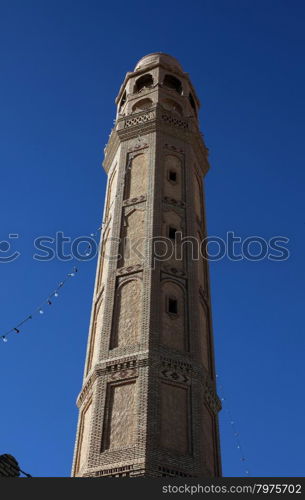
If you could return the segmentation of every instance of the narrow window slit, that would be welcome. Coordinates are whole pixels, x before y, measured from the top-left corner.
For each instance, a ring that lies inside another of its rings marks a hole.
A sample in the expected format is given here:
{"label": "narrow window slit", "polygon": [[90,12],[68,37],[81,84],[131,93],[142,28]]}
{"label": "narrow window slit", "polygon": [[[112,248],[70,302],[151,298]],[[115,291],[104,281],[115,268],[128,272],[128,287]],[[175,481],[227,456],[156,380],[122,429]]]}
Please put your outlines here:
{"label": "narrow window slit", "polygon": [[169,180],[173,182],[177,182],[177,173],[174,171],[169,171],[168,176]]}
{"label": "narrow window slit", "polygon": [[171,227],[170,225],[169,229],[169,233],[168,234],[170,239],[175,240],[175,237],[177,230],[175,227]]}
{"label": "narrow window slit", "polygon": [[168,298],[168,312],[172,314],[177,314],[178,312],[178,304],[176,299],[172,298]]}

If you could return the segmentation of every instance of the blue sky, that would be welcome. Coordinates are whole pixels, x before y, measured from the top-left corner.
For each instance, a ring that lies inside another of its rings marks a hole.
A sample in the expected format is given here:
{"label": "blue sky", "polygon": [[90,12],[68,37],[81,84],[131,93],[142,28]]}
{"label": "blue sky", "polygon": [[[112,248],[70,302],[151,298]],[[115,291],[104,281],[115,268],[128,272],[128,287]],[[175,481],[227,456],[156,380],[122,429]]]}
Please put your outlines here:
{"label": "blue sky", "polygon": [[[20,237],[11,243],[22,254],[15,262],[0,264],[1,331],[5,331],[29,313],[70,270],[70,263],[53,260],[47,263],[33,260],[33,238],[42,235],[52,236],[59,230],[71,237],[90,234],[100,222],[104,199],[106,176],[101,167],[103,152],[115,115],[114,100],[125,75],[144,54],[157,51],[167,52],[178,58],[191,77],[202,104],[200,121],[210,153],[211,169],[206,179],[208,234],[223,237],[229,230],[243,237],[258,235],[268,239],[278,234],[289,238],[290,258],[284,262],[272,262],[268,259],[258,262],[222,260],[211,264],[212,296],[217,368],[226,397],[220,420],[223,468],[224,476],[243,476],[247,467],[253,476],[304,476],[304,470],[304,254],[304,118],[305,114],[304,25],[305,4],[300,1],[191,1],[118,2],[53,0],[35,1],[1,0],[0,41],[1,75],[0,84],[1,240],[7,240],[10,233],[18,233]],[[45,314],[32,321],[20,335],[13,334],[7,343],[0,344],[2,397],[0,453],[13,453],[25,470],[36,476],[68,476],[70,472],[77,419],[75,400],[81,385],[96,262],[86,262]],[[234,417],[247,461],[242,463],[231,428],[227,408]]]}

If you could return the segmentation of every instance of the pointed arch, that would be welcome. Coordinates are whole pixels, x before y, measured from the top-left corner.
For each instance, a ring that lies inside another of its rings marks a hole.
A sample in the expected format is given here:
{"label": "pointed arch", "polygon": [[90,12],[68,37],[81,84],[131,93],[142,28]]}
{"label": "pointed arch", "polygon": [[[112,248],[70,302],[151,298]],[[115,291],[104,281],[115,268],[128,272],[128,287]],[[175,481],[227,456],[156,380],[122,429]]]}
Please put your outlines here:
{"label": "pointed arch", "polygon": [[168,74],[164,76],[163,84],[164,86],[174,90],[179,94],[181,95],[182,93],[182,85],[180,80],[174,76],[169,74]]}
{"label": "pointed arch", "polygon": [[149,98],[145,98],[137,101],[132,107],[132,112],[137,112],[144,111],[152,107],[153,105],[153,101]]}
{"label": "pointed arch", "polygon": [[138,78],[135,83],[134,88],[134,93],[139,92],[143,89],[145,88],[149,88],[153,86],[153,78],[151,74],[149,73],[147,73]]}

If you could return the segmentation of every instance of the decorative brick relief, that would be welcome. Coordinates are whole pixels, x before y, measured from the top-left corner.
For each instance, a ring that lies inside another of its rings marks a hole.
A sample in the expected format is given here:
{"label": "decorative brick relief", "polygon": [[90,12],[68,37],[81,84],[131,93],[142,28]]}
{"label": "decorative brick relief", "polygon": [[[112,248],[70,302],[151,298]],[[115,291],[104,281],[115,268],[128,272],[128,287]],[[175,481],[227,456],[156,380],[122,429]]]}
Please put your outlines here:
{"label": "decorative brick relief", "polygon": [[187,388],[161,381],[160,386],[160,441],[161,447],[170,450],[175,453],[187,455],[189,451],[189,396]]}
{"label": "decorative brick relief", "polygon": [[113,467],[113,468],[96,471],[94,473],[86,474],[85,477],[91,477],[89,476],[100,477],[129,477],[131,476],[134,469],[134,465],[126,465],[128,466],[117,467]]}
{"label": "decorative brick relief", "polygon": [[126,183],[125,188],[124,199],[129,199],[138,197],[141,195],[145,195],[147,191],[147,155],[144,153],[140,153],[135,155],[131,153],[129,156],[128,161],[126,175]]}
{"label": "decorative brick relief", "polygon": [[140,333],[142,313],[142,281],[138,279],[131,279],[119,285],[116,291],[115,306],[112,329],[111,348],[120,347],[136,344],[140,338]]}
{"label": "decorative brick relief", "polygon": [[137,265],[145,259],[145,237],[144,239],[145,231],[145,208],[133,208],[127,207],[124,209],[123,222],[123,226],[121,232],[120,258],[119,267],[128,267]]}
{"label": "decorative brick relief", "polygon": [[175,127],[184,129],[188,129],[188,123],[185,121],[177,118],[169,114],[163,113],[162,113],[161,117],[164,122]]}
{"label": "decorative brick relief", "polygon": [[138,272],[142,270],[142,265],[140,264],[136,264],[138,265],[123,267],[118,269],[117,271],[117,275],[120,276],[132,274]]}
{"label": "decorative brick relief", "polygon": [[191,474],[187,474],[183,472],[175,470],[171,468],[161,467],[160,465],[159,469],[160,473],[160,476],[165,477],[196,477],[192,475]]}
{"label": "decorative brick relief", "polygon": [[119,371],[114,372],[109,376],[109,380],[113,381],[118,380],[122,380],[130,378],[133,378],[138,375],[137,369],[135,368],[131,369],[123,369]]}
{"label": "decorative brick relief", "polygon": [[127,206],[136,204],[141,203],[144,201],[146,201],[146,197],[145,195],[141,195],[141,196],[124,200],[123,205],[123,206]]}
{"label": "decorative brick relief", "polygon": [[191,379],[189,375],[178,370],[175,370],[166,368],[162,368],[160,371],[159,375],[160,377],[168,380],[169,381],[176,382],[182,384],[190,385],[191,383]]}
{"label": "decorative brick relief", "polygon": [[102,447],[102,451],[109,450],[121,449],[133,446],[136,440],[137,422],[137,401],[136,380],[131,382],[119,383],[110,383],[108,387],[107,392]]}
{"label": "decorative brick relief", "polygon": [[124,124],[124,128],[127,128],[141,124],[143,124],[155,118],[155,111],[153,110],[146,113],[135,116],[133,118],[129,118],[125,119]]}
{"label": "decorative brick relief", "polygon": [[179,370],[179,372],[190,375],[192,371],[192,365],[189,363],[185,361],[181,361],[177,359],[173,359],[168,357],[163,356],[159,356],[163,367],[170,370],[175,370],[175,371]]}

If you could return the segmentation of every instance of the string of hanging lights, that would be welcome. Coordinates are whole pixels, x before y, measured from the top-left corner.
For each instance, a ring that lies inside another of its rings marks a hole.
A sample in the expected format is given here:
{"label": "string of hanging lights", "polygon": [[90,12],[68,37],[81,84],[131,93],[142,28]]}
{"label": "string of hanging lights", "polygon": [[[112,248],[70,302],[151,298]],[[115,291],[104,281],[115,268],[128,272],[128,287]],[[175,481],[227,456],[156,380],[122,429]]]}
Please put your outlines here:
{"label": "string of hanging lights", "polygon": [[[241,443],[240,434],[239,430],[238,430],[236,422],[233,417],[230,409],[228,405],[228,401],[225,396],[222,383],[218,383],[219,392],[221,401],[223,404],[225,413],[228,419],[229,424],[231,428],[236,445],[237,450],[238,449],[240,457],[240,460],[245,467],[244,473],[247,477],[251,477],[250,471],[247,465],[248,461],[245,455],[243,447]],[[216,377],[219,382],[219,376],[217,373]]]}
{"label": "string of hanging lights", "polygon": [[[45,309],[53,304],[53,300],[58,298],[61,290],[67,282],[69,280],[74,277],[78,271],[78,266],[77,268],[74,264],[72,268],[65,276],[63,280],[59,282],[55,288],[49,294],[45,299],[41,301],[39,305],[28,315],[21,321],[5,332],[0,336],[1,341],[7,344],[9,335],[14,334],[20,334],[23,330],[23,326],[28,322],[32,320],[37,315],[42,315],[45,313]],[[95,232],[90,234],[90,236],[95,238],[99,232],[102,228],[104,224],[102,224]],[[89,256],[91,247],[89,242],[84,254],[85,256]]]}

